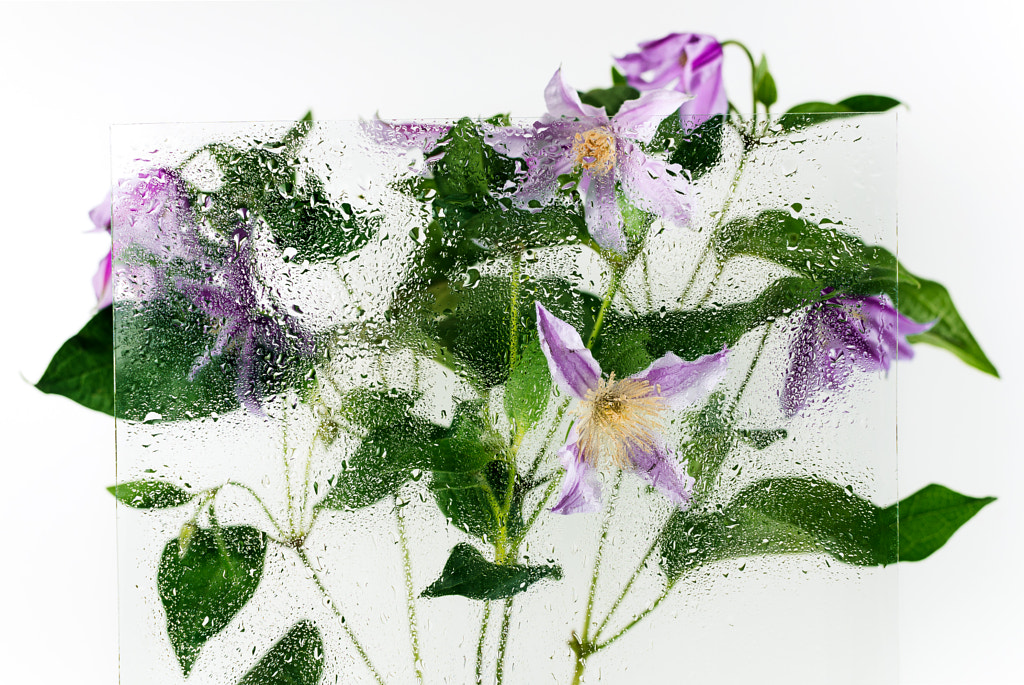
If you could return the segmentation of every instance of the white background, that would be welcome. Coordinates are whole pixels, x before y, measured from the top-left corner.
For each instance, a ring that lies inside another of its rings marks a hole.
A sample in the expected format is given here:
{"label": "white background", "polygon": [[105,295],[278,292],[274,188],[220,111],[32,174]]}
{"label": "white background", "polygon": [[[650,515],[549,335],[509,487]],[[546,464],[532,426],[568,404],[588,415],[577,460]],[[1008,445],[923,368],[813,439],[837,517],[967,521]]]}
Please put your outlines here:
{"label": "white background", "polygon": [[[0,374],[3,432],[0,591],[0,653],[9,682],[114,683],[117,677],[114,503],[103,487],[113,482],[112,421],[32,388],[53,352],[90,317],[93,302],[89,279],[106,248],[103,236],[82,234],[91,226],[85,213],[101,199],[109,179],[108,127],[111,123],[291,119],[312,107],[317,118],[443,117],[510,112],[523,117],[543,111],[542,88],[560,63],[571,83],[583,89],[606,85],[610,58],[671,31],[700,31],[745,41],[755,52],[766,51],[780,91],[779,110],[804,100],[835,100],[864,91],[891,94],[910,104],[900,121],[900,257],[911,270],[944,283],[1004,379],[986,378],[939,349],[923,348],[899,373],[901,489],[905,495],[933,481],[969,494],[1000,497],[931,559],[900,567],[901,682],[908,685],[1014,683],[1024,678],[1024,593],[1021,588],[1024,475],[1016,433],[1023,418],[1020,304],[1021,252],[1020,186],[1024,178],[1024,104],[1021,12],[997,3],[862,1],[838,8],[815,0],[778,4],[740,0],[712,2],[618,0],[614,2],[518,2],[488,8],[468,2],[363,3],[358,8],[316,3],[0,5],[0,101],[4,136],[0,151],[0,193],[4,231],[4,316]],[[727,69],[732,99],[747,108],[745,59],[729,51]]]}

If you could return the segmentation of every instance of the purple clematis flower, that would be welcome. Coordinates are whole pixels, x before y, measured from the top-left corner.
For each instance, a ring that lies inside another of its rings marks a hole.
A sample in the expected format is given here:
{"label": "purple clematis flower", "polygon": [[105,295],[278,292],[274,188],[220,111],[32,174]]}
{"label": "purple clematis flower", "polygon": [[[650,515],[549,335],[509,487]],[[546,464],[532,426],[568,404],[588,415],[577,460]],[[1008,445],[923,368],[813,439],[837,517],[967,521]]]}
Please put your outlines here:
{"label": "purple clematis flower", "polygon": [[[113,247],[100,262],[92,281],[97,300],[97,309],[102,309],[112,304],[113,298]],[[109,235],[111,231],[111,194],[109,190],[103,201],[89,212],[89,216],[95,227],[93,232],[100,232],[104,231]]]}
{"label": "purple clematis flower", "polygon": [[[425,155],[436,149],[440,140],[453,128],[447,124],[438,124],[417,122],[401,123],[395,123],[383,120],[379,118],[375,118],[369,121],[361,121],[360,126],[364,135],[376,145],[399,151],[403,151],[417,149],[422,150]],[[430,162],[439,158],[442,154],[438,153],[431,157],[427,157],[425,161]]]}
{"label": "purple clematis flower", "polygon": [[690,97],[674,91],[651,91],[637,99],[625,102],[615,116],[609,117],[604,109],[583,104],[577,92],[566,84],[559,68],[544,91],[548,114],[530,130],[495,128],[489,132],[488,140],[495,148],[511,157],[522,158],[526,163],[526,175],[515,194],[515,200],[524,208],[552,202],[560,188],[559,177],[568,174],[579,174],[577,189],[584,200],[585,216],[590,234],[602,248],[625,253],[627,245],[616,191],[618,187],[629,200],[638,207],[681,225],[688,222],[690,214],[689,182],[681,166],[668,164],[645,154],[637,144],[650,142],[660,122],[679,108]]}
{"label": "purple clematis flower", "polygon": [[601,368],[572,326],[554,316],[539,301],[536,305],[538,337],[554,383],[559,389],[578,401],[574,411],[576,417],[567,442],[558,453],[565,472],[560,497],[551,511],[562,514],[592,512],[600,508],[601,491],[595,468],[605,456],[617,466],[633,473],[662,492],[675,505],[684,508],[690,503],[694,479],[686,473],[686,462],[679,463],[673,450],[665,445],[661,416],[665,411],[682,409],[705,398],[724,376],[727,365],[727,350],[688,363],[670,352],[639,373],[624,379],[602,378]]}
{"label": "purple clematis flower", "polygon": [[905,336],[926,332],[934,323],[916,323],[898,312],[887,296],[877,297],[837,297],[812,305],[807,311],[803,324],[790,349],[790,360],[781,395],[781,403],[785,415],[790,418],[806,407],[813,395],[823,390],[841,391],[855,366],[867,372],[888,371],[893,360],[913,358],[913,351]]}
{"label": "purple clematis flower", "polygon": [[687,33],[674,33],[657,40],[641,43],[639,52],[629,54],[615,60],[627,79],[629,85],[641,91],[664,88],[674,83],[674,89],[689,95],[693,98],[682,105],[680,112],[683,124],[688,128],[695,128],[712,116],[728,112],[728,102],[722,78],[723,50],[718,41],[710,35]]}
{"label": "purple clematis flower", "polygon": [[236,393],[241,403],[254,413],[261,413],[260,400],[262,393],[262,362],[276,367],[288,363],[297,355],[304,356],[314,353],[312,336],[301,328],[296,318],[283,310],[272,298],[269,287],[260,281],[253,249],[251,226],[244,226],[236,230],[224,258],[208,279],[201,281],[179,278],[176,287],[189,298],[194,305],[217,324],[217,336],[213,345],[195,360],[189,376],[191,380],[216,357],[233,351],[237,361]]}

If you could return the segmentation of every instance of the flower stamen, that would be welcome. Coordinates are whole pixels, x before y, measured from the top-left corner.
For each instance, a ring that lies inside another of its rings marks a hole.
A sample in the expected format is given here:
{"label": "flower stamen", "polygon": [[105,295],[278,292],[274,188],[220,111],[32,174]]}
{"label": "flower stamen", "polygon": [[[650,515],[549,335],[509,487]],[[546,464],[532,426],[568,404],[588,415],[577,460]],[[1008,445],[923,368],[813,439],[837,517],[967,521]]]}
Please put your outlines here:
{"label": "flower stamen", "polygon": [[656,388],[652,388],[648,381],[628,378],[616,381],[612,373],[607,380],[599,380],[597,389],[590,389],[573,412],[578,416],[579,448],[581,457],[592,466],[596,466],[602,454],[608,453],[616,467],[627,468],[633,466],[633,452],[638,451],[650,452],[655,449],[658,435],[663,431],[659,413],[665,409],[665,403]]}
{"label": "flower stamen", "polygon": [[603,174],[607,173],[614,168],[616,160],[616,148],[614,136],[607,130],[603,128],[595,128],[582,133],[575,133],[572,151],[576,166],[586,171],[593,171]]}

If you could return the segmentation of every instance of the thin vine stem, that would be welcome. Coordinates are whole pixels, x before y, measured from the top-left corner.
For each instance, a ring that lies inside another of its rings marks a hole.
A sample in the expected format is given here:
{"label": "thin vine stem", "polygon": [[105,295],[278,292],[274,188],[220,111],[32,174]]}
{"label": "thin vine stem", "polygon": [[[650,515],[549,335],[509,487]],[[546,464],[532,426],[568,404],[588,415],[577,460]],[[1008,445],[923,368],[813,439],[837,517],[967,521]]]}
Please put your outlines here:
{"label": "thin vine stem", "polygon": [[603,300],[587,343],[587,348],[592,349],[597,339],[597,337],[602,327],[605,315],[619,287],[623,273],[621,267],[613,264],[611,267],[612,271],[607,292]]}
{"label": "thin vine stem", "polygon": [[477,645],[475,669],[475,681],[476,685],[484,685],[483,680],[483,658],[485,642],[491,607],[493,602],[487,600],[484,605],[484,611],[481,623],[480,632]]}
{"label": "thin vine stem", "polygon": [[384,681],[370,660],[365,650],[352,629],[344,619],[337,605],[331,597],[305,552],[302,548],[294,548],[300,559],[312,575],[313,580],[335,615],[339,620],[342,628],[350,640],[378,685],[385,685]]}
{"label": "thin vine stem", "polygon": [[645,618],[649,614],[657,608],[664,599],[666,599],[675,585],[675,583],[669,583],[660,595],[656,598],[652,604],[638,614],[625,626],[609,639],[595,645],[591,649],[591,653],[595,653],[606,648],[618,640],[627,632]]}
{"label": "thin vine stem", "polygon": [[504,665],[506,654],[509,632],[512,604],[512,597],[504,599],[502,620],[500,629],[496,668],[496,685],[503,685],[504,681]]}
{"label": "thin vine stem", "polygon": [[264,512],[277,532],[279,536],[286,537],[284,529],[280,525],[272,514],[267,506],[259,495],[249,486],[239,482],[228,480],[225,485],[237,487],[246,491],[253,497],[262,508]]}
{"label": "thin vine stem", "polygon": [[731,420],[750,381],[759,360],[764,350],[768,338],[773,328],[774,322],[769,322],[766,326],[758,347],[749,366],[745,376],[726,415],[726,421]]}
{"label": "thin vine stem", "polygon": [[618,471],[609,499],[605,518],[603,522],[591,580],[588,595],[584,618],[582,633],[580,642],[583,646],[587,644],[601,565],[609,528],[613,516],[621,482],[621,471]]}
{"label": "thin vine stem", "polygon": [[648,560],[657,547],[658,541],[656,538],[642,558],[634,572],[623,588],[619,595],[612,605],[605,617],[595,630],[594,635],[594,640],[598,640],[600,636],[618,608],[627,595],[638,578],[643,571]]}
{"label": "thin vine stem", "polygon": [[402,512],[403,506],[399,506],[396,496],[394,503],[394,508],[402,557],[403,570],[406,589],[407,611],[414,668],[419,682],[423,683],[423,676],[418,635],[418,627],[416,618],[415,595],[412,573],[410,556],[404,516]]}

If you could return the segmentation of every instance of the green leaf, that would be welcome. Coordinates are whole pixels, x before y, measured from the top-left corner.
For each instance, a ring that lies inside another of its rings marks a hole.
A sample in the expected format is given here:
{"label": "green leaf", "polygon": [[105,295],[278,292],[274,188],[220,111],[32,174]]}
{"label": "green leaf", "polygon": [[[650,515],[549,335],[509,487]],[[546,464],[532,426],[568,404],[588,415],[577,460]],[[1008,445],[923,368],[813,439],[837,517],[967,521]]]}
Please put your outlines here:
{"label": "green leaf", "polygon": [[852,112],[863,113],[876,113],[890,110],[902,104],[899,100],[887,96],[873,95],[857,95],[845,99],[839,102],[838,106],[843,107]]}
{"label": "green leaf", "polygon": [[[453,525],[478,538],[494,542],[504,536],[511,538],[517,535],[522,525],[521,507],[525,488],[520,478],[510,486],[510,469],[504,461],[494,460],[481,469],[473,472],[434,472],[429,487],[440,510]],[[503,506],[509,486],[513,492],[508,513],[503,515]]]}
{"label": "green leaf", "polygon": [[164,546],[157,577],[157,588],[167,619],[167,632],[183,673],[187,677],[204,644],[224,629],[252,597],[262,576],[266,550],[266,536],[251,526],[216,527],[197,530],[193,535],[184,554],[180,554],[178,538],[171,540]]}
{"label": "green leaf", "polygon": [[923,342],[943,348],[953,353],[967,364],[998,378],[999,373],[980,347],[957,310],[946,288],[939,283],[921,278],[916,278],[918,285],[900,282],[897,303],[899,311],[916,322],[936,322],[927,332],[907,337],[911,343]]}
{"label": "green leaf", "polygon": [[136,421],[151,420],[156,416],[165,421],[192,419],[232,410],[239,405],[235,387],[237,375],[235,355],[227,353],[215,359],[190,378],[196,360],[212,347],[216,336],[206,329],[204,318],[190,312],[182,297],[170,296],[136,309],[129,303],[118,303],[116,338],[116,413],[119,418]]}
{"label": "green leaf", "polygon": [[895,299],[897,280],[917,282],[908,272],[900,267],[895,257],[883,247],[866,245],[862,240],[840,230],[841,224],[818,223],[796,216],[785,210],[768,210],[751,218],[740,218],[727,223],[715,237],[714,247],[723,260],[742,254],[755,256],[774,262],[841,292],[853,292],[864,295],[888,294]]}
{"label": "green leaf", "polygon": [[560,580],[563,574],[558,566],[550,565],[529,566],[520,564],[500,565],[487,561],[477,549],[466,543],[459,543],[453,549],[439,578],[422,592],[422,596],[430,598],[456,595],[478,600],[496,600],[511,597],[526,590],[535,583],[546,578]]}
{"label": "green leaf", "polygon": [[284,637],[275,644],[245,676],[239,681],[238,685],[317,685],[321,680],[325,666],[323,642],[319,630],[309,621],[304,620],[294,625]]}
{"label": "green leaf", "polygon": [[788,436],[788,432],[784,429],[740,429],[736,431],[737,435],[756,449],[761,450],[765,449],[779,440],[783,440]]}
{"label": "green leaf", "polygon": [[196,497],[196,493],[191,493],[168,482],[152,480],[144,480],[118,484],[107,488],[109,492],[123,504],[138,509],[159,509],[176,507],[187,503]]}
{"label": "green leaf", "polygon": [[725,418],[726,402],[723,392],[714,392],[700,409],[687,415],[685,421],[690,440],[680,447],[680,460],[688,462],[687,471],[695,480],[695,489],[699,499],[705,498],[713,492],[717,485],[717,475],[723,463],[735,446],[736,439]]}
{"label": "green leaf", "polygon": [[512,370],[505,386],[504,399],[505,411],[517,434],[524,434],[530,430],[543,415],[551,395],[551,379],[548,364],[540,346],[539,339],[531,337],[530,341],[525,345],[516,365]]}
{"label": "green leaf", "polygon": [[851,97],[834,104],[818,101],[802,103],[790,108],[787,113],[778,120],[784,131],[792,130],[825,122],[845,115],[856,114],[878,113],[890,110],[901,104],[898,100],[886,96],[870,95],[861,95]]}
{"label": "green leaf", "polygon": [[611,66],[611,77],[613,86],[623,86],[627,85],[627,79],[623,73],[618,70],[615,66]]}
{"label": "green leaf", "polygon": [[624,102],[640,98],[640,91],[628,85],[615,85],[606,89],[593,89],[586,92],[578,91],[582,103],[596,107],[604,107],[608,116],[614,116],[620,109]]}
{"label": "green leaf", "polygon": [[671,582],[699,566],[725,559],[773,554],[824,553],[844,563],[861,566],[871,566],[923,559],[941,547],[955,531],[995,498],[970,498],[937,485],[931,485],[898,503],[884,509],[836,484],[809,478],[774,478],[760,481],[743,490],[723,510],[715,512],[676,511],[660,534],[661,566]]}
{"label": "green leaf", "polygon": [[630,344],[628,338],[640,336],[650,358],[656,359],[671,351],[684,359],[693,360],[705,355],[719,352],[725,347],[734,345],[745,333],[766,323],[788,315],[810,303],[822,300],[821,284],[806,278],[790,277],[781,279],[767,288],[752,301],[694,310],[646,313],[639,315],[629,315],[608,310],[602,332],[594,349],[595,358],[600,360],[619,344]]}
{"label": "green leaf", "polygon": [[777,91],[774,79],[769,70],[767,65],[766,56],[762,55],[762,57],[754,72],[753,78],[754,98],[769,108],[777,101]]}
{"label": "green leaf", "polygon": [[97,313],[81,330],[62,345],[52,359],[36,386],[42,392],[64,396],[90,409],[113,415],[114,411],[114,356],[112,307],[108,306]]}
{"label": "green leaf", "polygon": [[721,158],[722,150],[722,137],[726,118],[722,115],[709,118],[695,128],[685,127],[678,110],[661,122],[647,150],[653,154],[667,153],[669,162],[680,165],[689,172],[692,179],[697,179],[717,164]]}
{"label": "green leaf", "polygon": [[[922,561],[943,546],[956,531],[983,508],[994,501],[994,497],[975,498],[958,493],[938,484],[931,484],[884,510],[881,515],[884,524],[898,529],[898,561]],[[896,562],[896,557],[890,557],[889,563]]]}

